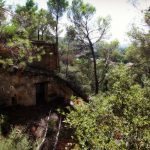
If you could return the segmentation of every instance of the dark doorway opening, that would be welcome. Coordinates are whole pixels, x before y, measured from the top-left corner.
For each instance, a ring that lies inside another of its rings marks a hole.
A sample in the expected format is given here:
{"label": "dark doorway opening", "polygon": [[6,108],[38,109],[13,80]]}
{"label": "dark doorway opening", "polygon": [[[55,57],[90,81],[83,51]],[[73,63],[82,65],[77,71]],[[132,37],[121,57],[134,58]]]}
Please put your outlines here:
{"label": "dark doorway opening", "polygon": [[17,105],[17,99],[15,94],[11,99],[12,99],[12,105]]}
{"label": "dark doorway opening", "polygon": [[47,88],[47,83],[43,82],[45,83],[40,83],[36,84],[36,104],[39,105],[47,103],[46,102]]}

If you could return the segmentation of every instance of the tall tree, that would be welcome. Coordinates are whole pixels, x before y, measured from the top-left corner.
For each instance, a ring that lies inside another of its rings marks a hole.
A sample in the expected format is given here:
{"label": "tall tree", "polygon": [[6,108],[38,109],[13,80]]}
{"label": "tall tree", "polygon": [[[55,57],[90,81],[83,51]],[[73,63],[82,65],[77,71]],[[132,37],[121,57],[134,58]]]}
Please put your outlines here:
{"label": "tall tree", "polygon": [[109,71],[111,67],[110,66],[114,64],[122,61],[123,59],[123,55],[119,49],[119,42],[116,40],[109,42],[102,41],[98,43],[96,47],[98,55],[99,55],[100,59],[99,58],[98,68],[99,68],[98,72],[99,80],[99,84],[101,85],[100,90],[104,91],[107,90],[107,78],[106,78]]}
{"label": "tall tree", "polygon": [[0,33],[1,31],[1,27],[2,23],[5,19],[5,14],[4,9],[5,1],[1,0],[0,1]]}
{"label": "tall tree", "polygon": [[5,20],[5,15],[4,11],[5,1],[4,0],[0,0],[0,25],[3,23],[1,22]]}
{"label": "tall tree", "polygon": [[36,28],[36,13],[38,8],[35,2],[33,1],[35,0],[27,0],[26,4],[23,6],[18,5],[15,12],[16,13],[14,17],[13,18],[13,23],[19,25],[20,28],[24,29],[28,32],[29,36],[30,40],[31,39],[35,36]]}
{"label": "tall tree", "polygon": [[66,0],[48,0],[47,4],[48,6],[49,13],[52,14],[53,17],[55,22],[55,26],[54,31],[55,29],[55,35],[56,49],[58,52],[58,44],[59,32],[58,27],[60,18],[62,17],[68,6],[68,1]]}
{"label": "tall tree", "polygon": [[73,42],[76,35],[74,28],[75,27],[69,26],[66,28],[66,33],[67,47],[67,57],[66,70],[66,78],[68,74],[69,58],[69,54],[71,46],[72,41]]}
{"label": "tall tree", "polygon": [[37,12],[36,18],[37,28],[37,39],[40,40],[50,40],[52,36],[51,31],[51,30],[54,26],[54,21],[52,16],[47,10],[41,9]]}
{"label": "tall tree", "polygon": [[74,25],[76,30],[77,35],[76,38],[82,45],[84,44],[90,51],[92,56],[93,62],[94,73],[95,85],[95,94],[98,94],[99,90],[99,86],[97,74],[97,68],[95,52],[95,44],[99,41],[103,39],[108,29],[110,24],[110,20],[108,16],[108,18],[102,18],[102,17],[98,19],[97,24],[95,24],[95,20],[92,21],[93,18],[96,11],[96,9],[91,5],[87,3],[85,3],[81,0],[73,0],[72,3],[72,5],[69,12],[69,17],[71,21]]}
{"label": "tall tree", "polygon": [[132,44],[127,48],[126,53],[126,57],[127,61],[129,61],[133,63],[133,67],[131,68],[135,68],[133,70],[134,74],[136,74],[136,79],[143,87],[144,83],[144,80],[142,80],[146,77],[150,78],[150,43],[150,12],[148,7],[147,10],[144,10],[144,14],[145,22],[146,27],[140,28],[136,26],[135,25],[129,33],[129,35],[132,40]]}

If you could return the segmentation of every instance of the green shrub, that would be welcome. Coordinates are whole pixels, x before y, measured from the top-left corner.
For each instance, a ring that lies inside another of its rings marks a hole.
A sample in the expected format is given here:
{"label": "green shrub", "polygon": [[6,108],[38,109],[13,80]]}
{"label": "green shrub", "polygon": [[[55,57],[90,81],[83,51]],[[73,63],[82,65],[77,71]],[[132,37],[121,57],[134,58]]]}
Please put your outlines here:
{"label": "green shrub", "polygon": [[3,150],[29,150],[33,147],[32,146],[28,139],[28,136],[22,133],[20,130],[15,129],[13,130],[12,131],[8,137],[1,137],[0,144],[0,148]]}
{"label": "green shrub", "polygon": [[75,112],[74,110],[69,114],[67,114],[66,122],[70,127],[75,129],[74,139],[75,139],[82,149],[91,149],[122,150],[146,150],[150,149],[150,129],[149,131],[150,123],[150,114],[149,110],[150,106],[150,98],[148,94],[147,94],[150,89],[149,82],[146,82],[144,88],[134,82],[134,76],[131,75],[129,70],[124,66],[118,66],[110,72],[111,76],[111,80],[110,84],[111,86],[109,93],[102,94],[92,98],[91,102],[82,106],[77,106]]}
{"label": "green shrub", "polygon": [[1,114],[0,115],[0,135],[3,134],[5,134],[6,131],[9,130],[9,126],[7,117]]}

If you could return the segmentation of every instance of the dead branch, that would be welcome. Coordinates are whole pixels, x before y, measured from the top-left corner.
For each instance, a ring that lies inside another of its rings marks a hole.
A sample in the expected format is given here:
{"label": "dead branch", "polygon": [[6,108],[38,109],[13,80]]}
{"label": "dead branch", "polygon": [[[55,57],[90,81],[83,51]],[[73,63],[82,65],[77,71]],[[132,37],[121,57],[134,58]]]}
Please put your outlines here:
{"label": "dead branch", "polygon": [[42,142],[37,146],[36,150],[40,150],[46,139],[46,137],[48,129],[48,123],[50,119],[51,111],[50,109],[48,119],[47,118],[47,123],[44,136]]}
{"label": "dead branch", "polygon": [[53,150],[56,150],[56,148],[58,141],[59,136],[61,127],[61,123],[62,121],[60,116],[59,126],[58,127],[58,132],[57,132],[55,141],[54,145]]}

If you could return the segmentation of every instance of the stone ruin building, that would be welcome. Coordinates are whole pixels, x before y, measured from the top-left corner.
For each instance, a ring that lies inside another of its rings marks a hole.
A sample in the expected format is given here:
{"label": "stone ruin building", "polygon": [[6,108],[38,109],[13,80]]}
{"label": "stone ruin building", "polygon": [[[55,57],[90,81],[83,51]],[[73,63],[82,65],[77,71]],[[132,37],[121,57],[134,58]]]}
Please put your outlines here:
{"label": "stone ruin building", "polygon": [[[38,42],[34,41],[33,43],[37,46],[42,46],[46,52],[46,54],[42,56],[42,58],[40,62],[35,62],[27,66],[26,70],[21,71],[17,69],[15,69],[12,71],[8,72],[4,71],[2,67],[0,69],[0,105],[25,105],[23,106],[39,105],[43,104],[49,101],[51,97],[55,95],[60,96],[65,98],[63,99],[68,99],[73,93],[73,91],[62,82],[58,81],[53,75],[53,72],[57,71],[59,67],[58,52],[57,52],[54,44],[50,44],[42,41],[38,41]],[[0,57],[2,53],[0,49]],[[51,55],[48,55],[50,51]]]}

